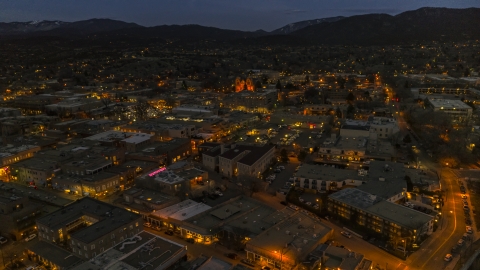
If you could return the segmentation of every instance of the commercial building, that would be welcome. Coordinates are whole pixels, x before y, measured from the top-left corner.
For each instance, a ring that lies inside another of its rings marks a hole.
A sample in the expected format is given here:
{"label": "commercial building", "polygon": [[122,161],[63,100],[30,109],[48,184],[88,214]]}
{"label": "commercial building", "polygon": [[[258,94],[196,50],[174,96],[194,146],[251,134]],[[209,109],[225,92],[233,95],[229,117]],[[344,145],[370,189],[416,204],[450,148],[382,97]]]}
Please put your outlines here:
{"label": "commercial building", "polygon": [[402,239],[404,244],[408,246],[417,243],[422,239],[433,232],[434,217],[426,214],[422,212],[411,209],[402,205],[387,201],[376,195],[368,193],[357,188],[347,188],[332,194],[328,198],[328,210],[331,214],[355,223],[364,227],[374,233],[385,237],[389,239]]}
{"label": "commercial building", "polygon": [[361,175],[355,170],[335,168],[330,166],[326,166],[307,164],[303,164],[294,175],[294,185],[298,188],[308,189],[316,192],[330,190],[332,191],[340,189],[345,186],[358,186],[366,182],[366,176]]}
{"label": "commercial building", "polygon": [[[219,171],[222,175],[230,177],[238,175],[254,177],[260,177],[262,174],[270,164],[275,155],[275,146],[273,145],[256,146],[248,145],[231,145],[229,149],[224,147],[220,149],[220,155],[218,155],[218,165]],[[204,153],[206,159],[204,163],[209,168],[213,166],[213,162],[216,162],[216,157],[209,156],[219,152],[216,149],[214,152]]]}
{"label": "commercial building", "polygon": [[69,97],[71,98],[66,98],[59,102],[54,104],[45,105],[45,110],[52,112],[68,112],[72,114],[81,111],[87,112],[91,110],[99,108],[104,106],[100,100],[95,98],[73,97]]}
{"label": "commercial building", "polygon": [[157,186],[159,191],[160,190],[164,193],[172,195],[185,194],[190,194],[192,190],[196,188],[205,186],[204,181],[208,181],[208,172],[195,168],[191,168],[183,170],[174,171],[165,167],[161,167],[148,172],[139,178],[138,181],[149,182],[154,182],[153,186]]}
{"label": "commercial building", "polygon": [[209,116],[218,114],[218,109],[214,108],[213,106],[207,105],[187,104],[182,104],[178,106],[173,108],[172,111],[173,114],[182,115],[196,115],[200,114],[204,116]]}
{"label": "commercial building", "polygon": [[335,108],[332,105],[328,104],[308,104],[303,106],[303,114],[306,115],[326,115],[330,113],[330,112],[334,112]]}
{"label": "commercial building", "polygon": [[233,110],[245,111],[246,112],[267,113],[271,110],[273,106],[277,99],[277,90],[266,90],[262,89],[256,92],[248,91],[243,91],[235,93],[230,94],[224,98],[221,103],[221,107],[229,108]]}
{"label": "commercial building", "polygon": [[8,146],[0,147],[0,163],[2,166],[6,166],[20,161],[29,158],[33,157],[35,153],[41,150],[41,147],[37,145],[17,145],[19,146],[11,145],[6,145]]}
{"label": "commercial building", "polygon": [[375,139],[389,139],[398,134],[399,130],[399,126],[395,119],[386,117],[377,117],[371,116],[367,121],[347,120],[342,126],[340,130],[340,137],[367,137]]}
{"label": "commercial building", "polygon": [[157,162],[157,164],[165,164],[169,165],[186,158],[192,154],[191,143],[190,139],[181,139],[179,138],[168,141],[158,142],[154,142],[141,148],[135,152],[129,153],[127,154],[127,158],[131,160],[139,160]]}
{"label": "commercial building", "polygon": [[51,183],[53,188],[77,195],[95,197],[99,198],[106,197],[111,195],[115,192],[121,190],[120,185],[120,179],[119,175],[113,173],[105,172],[99,172],[99,173],[88,175],[75,175],[71,174],[69,175],[61,174],[52,178]]}
{"label": "commercial building", "polygon": [[[368,131],[371,135],[368,137],[344,137],[342,136],[338,137],[334,134],[329,138],[327,138],[319,148],[318,156],[329,160],[338,161],[358,162],[372,159],[390,161],[394,159],[395,155],[395,150],[390,141],[388,140],[377,139],[375,134]],[[368,132],[358,127],[352,132],[356,133]]]}
{"label": "commercial building", "polygon": [[176,242],[143,231],[135,235],[126,239],[122,242],[100,254],[88,261],[71,268],[73,270],[112,270],[123,269],[140,270],[146,267],[157,270],[174,269],[177,264],[186,260],[187,252],[187,247]]}
{"label": "commercial building", "polygon": [[22,183],[31,184],[37,186],[44,187],[48,185],[51,180],[60,169],[57,166],[56,161],[46,160],[39,157],[32,157],[34,158],[27,159],[11,165],[10,168],[10,177],[11,181],[17,181]]}
{"label": "commercial building", "polygon": [[221,241],[240,242],[246,239],[251,239],[293,214],[294,210],[288,208],[278,211],[256,200],[246,197],[241,196],[229,200],[214,207],[213,208],[207,205],[189,200],[183,201],[175,205],[156,211],[150,215],[149,220],[152,224],[156,224],[167,228],[184,238],[193,238],[197,243],[210,244],[216,241]]}
{"label": "commercial building", "polygon": [[29,200],[28,196],[24,196],[14,195],[10,192],[4,190],[0,190],[0,231],[6,235],[17,241],[22,239],[29,235],[28,233],[34,231],[35,223],[35,219],[39,217],[43,214],[43,205],[38,204]]}
{"label": "commercial building", "polygon": [[459,100],[446,99],[442,99],[428,98],[427,103],[432,107],[434,111],[442,112],[448,115],[455,121],[462,122],[466,121],[472,117],[473,108],[463,102]]}
{"label": "commercial building", "polygon": [[359,161],[364,160],[366,153],[368,137],[336,137],[334,133],[331,138],[327,138],[324,142],[319,148],[318,155],[323,158],[353,161]]}
{"label": "commercial building", "polygon": [[52,243],[47,242],[43,241],[38,241],[32,245],[28,246],[26,252],[31,260],[36,263],[40,263],[52,269],[65,270],[71,269],[76,266],[81,265],[84,261],[83,257],[78,256],[63,248]]}
{"label": "commercial building", "polygon": [[118,206],[124,208],[129,211],[139,214],[146,220],[151,213],[157,210],[160,210],[167,207],[177,203],[181,200],[177,197],[156,191],[138,188],[132,188],[123,192],[123,200]]}
{"label": "commercial building", "polygon": [[85,197],[61,209],[36,220],[36,224],[38,229],[38,236],[41,241],[65,247],[74,255],[87,260],[95,257],[106,250],[139,233],[143,230],[143,221],[140,215],[131,212],[91,198]]}
{"label": "commercial building", "polygon": [[86,140],[99,142],[103,145],[110,146],[124,147],[126,152],[133,152],[140,148],[145,146],[151,143],[153,135],[142,133],[124,132],[112,130],[103,132],[84,138]]}
{"label": "commercial building", "polygon": [[321,244],[310,253],[307,258],[302,264],[302,269],[307,270],[312,270],[321,268],[327,270],[336,270],[340,269],[345,270],[369,270],[373,266],[373,262],[365,258],[365,256],[361,254],[351,251],[345,248],[327,244]]}
{"label": "commercial building", "polygon": [[245,249],[248,259],[252,259],[262,265],[266,265],[272,268],[287,269],[294,269],[307,258],[308,254],[314,250],[318,244],[323,243],[333,237],[333,229],[320,222],[320,221],[310,216],[300,212],[297,212],[289,217],[267,229],[247,242]]}
{"label": "commercial building", "polygon": [[146,133],[147,134],[154,135],[152,139],[160,141],[169,140],[173,138],[188,138],[199,133],[198,129],[195,125],[191,124],[174,124],[166,123],[160,119],[154,119],[140,122],[128,125],[121,128],[122,132]]}

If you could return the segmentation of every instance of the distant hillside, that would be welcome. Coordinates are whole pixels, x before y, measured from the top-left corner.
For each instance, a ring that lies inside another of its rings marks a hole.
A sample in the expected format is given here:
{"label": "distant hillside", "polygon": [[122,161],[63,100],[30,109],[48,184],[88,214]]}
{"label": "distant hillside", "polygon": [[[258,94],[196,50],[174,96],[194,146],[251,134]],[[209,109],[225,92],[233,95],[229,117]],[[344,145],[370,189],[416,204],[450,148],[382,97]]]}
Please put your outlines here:
{"label": "distant hillside", "polygon": [[330,23],[323,23],[306,27],[292,33],[292,35],[325,44],[356,44],[361,45],[384,44],[393,44],[419,42],[426,41],[450,41],[473,40],[480,38],[480,8],[458,9],[436,8],[421,8],[421,9],[406,12],[393,16],[385,14],[372,14],[348,17],[338,21]]}
{"label": "distant hillside", "polygon": [[417,10],[405,12],[394,16],[386,14],[373,14],[345,17],[334,17],[293,23],[268,33],[262,30],[254,32],[231,30],[195,25],[166,25],[151,27],[146,27],[131,23],[107,19],[96,19],[74,22],[49,21],[31,22],[0,23],[0,38],[21,37],[33,38],[46,37],[59,37],[75,40],[79,43],[86,43],[95,40],[99,42],[125,41],[129,44],[141,44],[154,43],[161,40],[188,42],[196,42],[204,40],[214,40],[220,42],[229,40],[242,44],[277,45],[298,46],[316,44],[363,45],[400,44],[428,41],[443,41],[447,42],[480,39],[480,8],[458,9],[436,8],[422,8]]}
{"label": "distant hillside", "polygon": [[50,21],[17,22],[7,23],[0,23],[0,35],[67,35],[73,32],[77,34],[89,34],[99,32],[142,27],[138,24],[108,19],[91,19],[87,20],[74,22]]}
{"label": "distant hillside", "polygon": [[341,16],[337,16],[337,17],[324,18],[320,19],[309,20],[292,23],[270,32],[271,34],[278,35],[285,34],[289,34],[293,32],[304,28],[308,26],[314,25],[326,22],[336,22],[346,17]]}

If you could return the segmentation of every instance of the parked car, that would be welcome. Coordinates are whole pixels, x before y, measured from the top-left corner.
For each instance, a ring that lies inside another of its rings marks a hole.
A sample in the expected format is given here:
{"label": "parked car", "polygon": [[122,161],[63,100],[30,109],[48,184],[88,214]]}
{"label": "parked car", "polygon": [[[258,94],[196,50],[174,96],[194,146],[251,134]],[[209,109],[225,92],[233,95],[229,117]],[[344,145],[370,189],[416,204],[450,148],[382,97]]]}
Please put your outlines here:
{"label": "parked car", "polygon": [[2,236],[0,236],[0,244],[5,244],[8,240],[8,239]]}
{"label": "parked car", "polygon": [[32,234],[28,236],[25,240],[27,242],[28,242],[34,239],[34,237],[35,239],[37,235],[36,234]]}
{"label": "parked car", "polygon": [[271,270],[271,267],[267,266],[262,266],[261,270]]}
{"label": "parked car", "polygon": [[151,223],[147,223],[149,222],[145,223],[144,222],[144,227],[149,227],[150,228],[151,227]]}
{"label": "parked car", "polygon": [[235,253],[227,253],[226,256],[231,259],[235,260],[238,259],[238,255]]}
{"label": "parked car", "polygon": [[284,201],[279,202],[283,205],[285,205],[285,206],[289,204],[285,201]]}
{"label": "parked car", "polygon": [[451,253],[457,253],[460,249],[461,248],[457,246],[453,246],[451,250]]}
{"label": "parked car", "polygon": [[469,234],[473,234],[473,230],[471,226],[466,226],[466,232]]}
{"label": "parked car", "polygon": [[166,234],[172,236],[174,234],[172,230],[168,230],[164,232]]}
{"label": "parked car", "polygon": [[254,263],[256,262],[250,259],[242,259],[241,262],[249,266],[255,267],[256,264]]}
{"label": "parked car", "polygon": [[459,246],[463,246],[463,245],[465,241],[463,239],[459,239],[461,240],[458,240],[457,245]]}
{"label": "parked car", "polygon": [[452,260],[453,256],[450,254],[446,254],[445,258],[444,256],[444,261],[449,262]]}
{"label": "parked car", "polygon": [[194,244],[195,242],[194,238],[188,238],[185,240],[189,243],[190,243]]}
{"label": "parked car", "polygon": [[290,205],[290,209],[291,208],[297,211],[298,209],[299,211],[299,207],[294,205]]}
{"label": "parked car", "polygon": [[464,210],[469,210],[469,207],[465,205],[463,207]]}
{"label": "parked car", "polygon": [[348,232],[344,231],[342,231],[341,234],[346,237],[348,238],[352,238],[352,234]]}

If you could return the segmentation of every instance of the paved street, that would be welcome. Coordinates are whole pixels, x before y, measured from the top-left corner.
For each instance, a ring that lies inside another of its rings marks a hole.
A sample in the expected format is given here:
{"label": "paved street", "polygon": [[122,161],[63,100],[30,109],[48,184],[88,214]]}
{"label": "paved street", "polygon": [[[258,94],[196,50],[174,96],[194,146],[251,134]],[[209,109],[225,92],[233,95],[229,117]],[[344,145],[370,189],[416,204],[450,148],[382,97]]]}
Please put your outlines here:
{"label": "paved street", "polygon": [[[441,187],[445,195],[444,199],[445,203],[442,210],[443,217],[440,221],[437,231],[430,236],[421,246],[420,250],[412,254],[406,261],[410,269],[444,269],[455,262],[445,262],[443,259],[446,254],[451,252],[452,247],[456,245],[457,241],[462,237],[465,232],[465,225],[462,200],[459,186],[457,181],[457,177],[449,168],[441,168],[439,164],[433,162],[424,150],[420,149],[416,156],[423,166],[432,171],[436,171],[440,178]],[[403,136],[409,133],[407,129],[407,123],[399,116],[398,121]],[[477,238],[473,234],[472,239],[464,245],[460,254],[454,254],[455,257],[463,255],[469,244]],[[414,144],[421,144],[411,136]]]}

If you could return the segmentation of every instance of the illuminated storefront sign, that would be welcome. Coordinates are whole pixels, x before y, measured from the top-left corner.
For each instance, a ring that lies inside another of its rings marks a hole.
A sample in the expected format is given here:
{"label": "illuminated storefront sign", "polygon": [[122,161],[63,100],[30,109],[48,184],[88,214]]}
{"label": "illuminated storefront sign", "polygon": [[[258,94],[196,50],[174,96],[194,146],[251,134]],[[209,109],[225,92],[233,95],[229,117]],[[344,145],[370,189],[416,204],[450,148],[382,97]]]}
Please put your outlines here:
{"label": "illuminated storefront sign", "polygon": [[150,177],[155,176],[157,174],[166,170],[166,167],[163,167],[150,173],[149,174]]}

